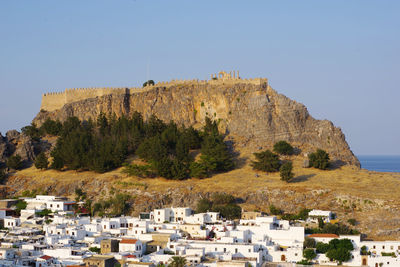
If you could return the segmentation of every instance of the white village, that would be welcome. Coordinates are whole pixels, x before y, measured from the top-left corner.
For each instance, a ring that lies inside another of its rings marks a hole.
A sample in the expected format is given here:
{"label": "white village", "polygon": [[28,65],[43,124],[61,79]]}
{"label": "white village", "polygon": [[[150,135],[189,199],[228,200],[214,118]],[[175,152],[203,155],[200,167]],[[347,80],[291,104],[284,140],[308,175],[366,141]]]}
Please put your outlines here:
{"label": "white village", "polygon": [[[260,212],[250,211],[242,211],[241,220],[229,220],[222,218],[218,212],[195,213],[190,207],[176,207],[157,209],[147,213],[140,213],[139,217],[93,217],[75,212],[80,203],[61,197],[41,195],[35,197],[0,200],[0,266],[34,266],[38,267],[53,266],[128,266],[132,267],[155,266],[200,266],[214,267],[233,266],[237,267],[286,266],[302,266],[297,264],[305,261],[305,257],[313,264],[332,266],[342,264],[348,266],[400,266],[400,241],[370,241],[362,240],[361,235],[340,235],[324,233],[306,234],[304,225],[321,222],[328,224],[335,223],[334,215],[331,211],[311,210],[306,221],[299,220],[295,221],[281,220],[274,216],[268,216]],[[329,245],[341,243],[351,244],[349,249],[350,259],[343,262],[331,259],[319,250]],[[26,203],[26,208],[16,212],[15,205],[22,200]],[[314,242],[315,247],[307,245]]]}

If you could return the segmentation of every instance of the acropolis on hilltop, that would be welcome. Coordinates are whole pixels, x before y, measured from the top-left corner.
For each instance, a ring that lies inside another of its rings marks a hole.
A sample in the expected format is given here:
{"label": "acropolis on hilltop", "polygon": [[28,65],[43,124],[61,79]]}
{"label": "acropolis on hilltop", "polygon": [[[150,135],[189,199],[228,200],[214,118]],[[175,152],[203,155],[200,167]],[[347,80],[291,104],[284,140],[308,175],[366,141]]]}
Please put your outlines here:
{"label": "acropolis on hilltop", "polygon": [[229,72],[221,71],[211,75],[210,80],[201,80],[197,79],[187,80],[176,80],[174,79],[168,82],[158,82],[153,85],[149,85],[144,87],[139,87],[125,88],[121,87],[113,88],[106,87],[100,88],[77,88],[65,89],[65,91],[59,92],[53,92],[42,94],[41,111],[52,111],[60,109],[66,104],[79,101],[86,99],[99,97],[107,95],[111,95],[132,94],[147,91],[159,87],[169,87],[179,85],[208,85],[206,84],[215,85],[232,85],[238,83],[244,83],[257,85],[268,84],[268,79],[262,78],[242,79],[239,75],[239,71],[231,71]]}

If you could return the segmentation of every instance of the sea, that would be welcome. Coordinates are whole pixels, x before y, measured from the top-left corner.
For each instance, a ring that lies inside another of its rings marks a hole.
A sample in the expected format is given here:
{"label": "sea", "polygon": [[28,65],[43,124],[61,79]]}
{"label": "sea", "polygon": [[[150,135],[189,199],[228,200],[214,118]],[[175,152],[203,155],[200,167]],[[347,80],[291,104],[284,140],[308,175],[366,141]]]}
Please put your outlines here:
{"label": "sea", "polygon": [[400,174],[400,155],[392,155],[388,156],[380,155],[358,155],[357,157],[359,160],[363,169],[366,169],[371,171],[386,172],[399,172]]}

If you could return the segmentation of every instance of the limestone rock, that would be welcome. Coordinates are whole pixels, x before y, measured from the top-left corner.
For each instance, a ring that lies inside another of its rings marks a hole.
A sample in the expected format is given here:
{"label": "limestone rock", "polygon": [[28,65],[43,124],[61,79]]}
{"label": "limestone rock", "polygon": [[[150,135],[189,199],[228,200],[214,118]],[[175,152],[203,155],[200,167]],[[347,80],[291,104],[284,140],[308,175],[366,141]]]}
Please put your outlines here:
{"label": "limestone rock", "polygon": [[22,134],[15,130],[11,130],[6,133],[6,137],[3,137],[0,133],[0,163],[5,163],[8,158],[13,155],[20,155],[26,166],[33,162],[37,153],[34,152],[37,151],[36,147],[41,143],[37,142],[33,142],[32,139],[24,134]]}
{"label": "limestone rock", "polygon": [[326,150],[337,164],[351,164],[359,167],[360,163],[350,149],[340,128],[336,127],[329,120],[315,120],[308,112],[305,106],[278,93],[265,82],[258,85],[239,80],[239,82],[231,84],[216,83],[206,83],[176,84],[169,86],[155,86],[149,90],[137,91],[125,94],[112,94],[81,100],[66,104],[60,109],[53,111],[42,110],[33,121],[39,126],[48,118],[63,120],[70,116],[76,116],[83,120],[96,119],[100,112],[107,113],[115,113],[118,117],[123,114],[130,116],[135,111],[139,111],[146,119],[153,113],[166,122],[173,120],[179,124],[192,125],[196,127],[202,125],[207,116],[219,121],[219,127],[227,136],[226,140],[233,141],[235,148],[248,157],[260,147],[271,148],[274,143],[281,140],[285,140],[291,143],[303,152],[311,152],[318,148]]}

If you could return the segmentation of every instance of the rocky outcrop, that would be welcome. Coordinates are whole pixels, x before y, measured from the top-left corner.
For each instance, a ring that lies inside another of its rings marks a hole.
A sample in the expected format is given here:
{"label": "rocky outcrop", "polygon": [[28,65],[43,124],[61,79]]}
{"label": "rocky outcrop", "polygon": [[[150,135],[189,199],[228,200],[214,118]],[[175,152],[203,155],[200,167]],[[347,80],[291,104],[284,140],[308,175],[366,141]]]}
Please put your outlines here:
{"label": "rocky outcrop", "polygon": [[64,105],[61,109],[50,112],[42,110],[33,121],[39,125],[49,118],[63,120],[70,116],[76,116],[83,120],[94,119],[101,113],[114,113],[118,116],[125,115],[129,116],[135,111],[141,112],[146,119],[153,113],[166,122],[172,120],[180,124],[199,126],[203,123],[206,116],[213,118],[219,122],[220,130],[226,132],[227,140],[232,142],[241,155],[249,155],[257,150],[269,148],[277,141],[286,140],[298,147],[303,154],[319,148],[326,150],[337,163],[345,163],[360,166],[359,162],[350,149],[340,128],[335,127],[329,120],[317,120],[310,116],[305,106],[278,93],[269,86],[266,82],[259,85],[239,81],[233,84],[214,83],[199,84],[195,83],[169,86],[167,87],[157,86],[150,90],[128,94],[110,95],[86,99]]}
{"label": "rocky outcrop", "polygon": [[0,133],[0,164],[4,164],[7,160],[7,158],[13,155],[19,155],[26,166],[32,163],[38,153],[38,146],[41,146],[39,142],[34,141],[28,136],[15,130],[11,130],[7,132],[4,138]]}

